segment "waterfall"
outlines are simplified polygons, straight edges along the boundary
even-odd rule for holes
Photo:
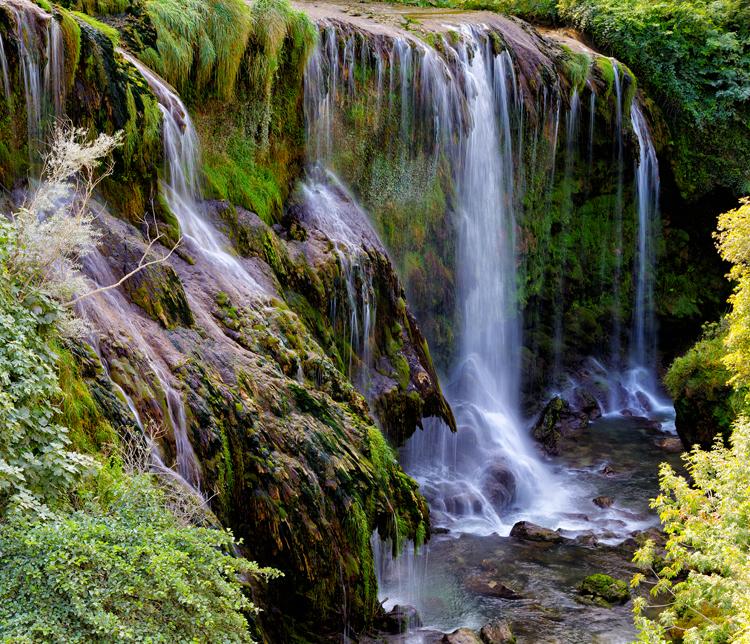
[[[511,58],[507,52],[493,53],[490,39],[483,31],[463,28],[460,41],[454,45],[443,40],[444,57],[422,43],[401,37],[374,43],[362,57],[373,61],[374,95],[362,94],[351,74],[353,37],[330,27],[322,29],[321,42],[308,64],[305,80],[305,108],[310,161],[329,167],[337,133],[336,113],[353,97],[364,98],[385,113],[375,118],[392,119],[400,139],[391,142],[398,165],[407,162],[403,155],[424,153],[448,158],[456,189],[457,268],[460,337],[456,340],[459,356],[448,387],[448,397],[456,413],[459,430],[457,438],[441,430],[417,432],[404,450],[403,465],[417,478],[432,507],[437,522],[460,531],[507,534],[520,514],[531,508],[540,516],[555,505],[565,506],[554,478],[538,457],[521,420],[519,404],[521,328],[516,287],[516,208],[523,195],[517,193],[514,157],[520,149],[524,106]],[[325,182],[308,180],[302,191],[309,208],[321,219],[320,228],[334,239],[352,239],[351,232],[342,228],[343,213]],[[351,311],[365,310],[361,305],[349,304]],[[344,211],[359,210],[349,202]]]
[[[519,516],[529,510],[542,516],[554,507],[565,506],[551,473],[538,457],[522,423],[519,405],[521,328],[516,289],[516,204],[520,201],[515,193],[513,124],[518,122],[522,108],[508,53],[492,54],[487,37],[466,27],[456,51],[459,64],[455,71],[464,87],[469,126],[461,131],[456,151],[451,151],[457,195],[456,213],[458,236],[457,272],[461,327],[458,362],[448,385],[448,397],[457,418],[458,436],[435,441],[430,432],[415,435],[406,449],[405,465],[420,481],[438,522],[460,532],[507,534]]]
[[[659,169],[655,150],[649,133],[647,124],[637,103],[633,102],[631,109],[631,118],[633,129],[638,141],[639,157],[637,161],[636,180],[637,243],[636,254],[637,262],[631,361],[632,366],[653,367],[656,340],[654,301],[654,283],[655,263],[654,230],[658,230],[659,182]]]
[[[59,117],[63,115],[65,99],[64,64],[64,45],[61,28],[55,19],[36,5],[26,0],[13,0],[8,5],[15,23],[16,36],[15,40],[23,83],[26,108],[28,147],[29,155],[32,165],[39,161],[45,137],[45,121],[49,116]],[[3,74],[4,82],[8,83],[7,66],[3,50]],[[6,99],[10,95],[6,91]]]
[[[656,269],[656,254],[655,243],[659,228],[659,170],[657,156],[648,126],[638,103],[634,99],[630,111],[632,127],[638,143],[639,154],[635,162],[635,210],[637,230],[635,242],[635,257],[634,276],[635,286],[629,357],[629,369],[623,378],[622,386],[625,395],[617,402],[623,407],[633,410],[642,415],[655,417],[662,421],[663,430],[674,430],[674,410],[671,404],[660,392],[656,375],[656,354],[657,338],[654,293],[654,284]]]
[[[8,106],[10,109],[12,99],[8,64],[3,39],[0,34],[0,69],[2,72],[4,95]]]
[[[613,282],[613,321],[611,333],[611,354],[610,358],[613,369],[618,372],[621,364],[621,304],[621,287],[623,236],[623,197],[624,173],[623,111],[622,82],[618,62],[612,59],[615,94],[615,118],[614,157],[617,170],[617,178],[614,208],[614,235],[612,251],[615,257],[615,272]],[[610,408],[614,407],[615,388],[610,388]]]
[[[252,289],[261,292],[261,287],[232,254],[226,250],[224,241],[217,231],[206,219],[201,212],[200,202],[201,198],[199,173],[200,153],[198,137],[186,107],[173,89],[162,79],[137,59],[124,51],[119,52],[138,69],[156,97],[163,117],[164,177],[160,185],[167,204],[179,222],[181,232],[192,248],[204,256],[210,266],[217,269],[216,274],[222,277],[227,270],[230,275]]]

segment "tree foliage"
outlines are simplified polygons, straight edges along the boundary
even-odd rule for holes
[[[660,474],[661,494],[651,504],[658,512],[667,536],[665,564],[657,570],[657,554],[652,541],[637,553],[636,563],[657,577],[651,595],[666,600],[667,605],[657,619],[649,619],[643,611],[647,602],[642,598],[636,599],[634,608],[642,642],[660,642],[677,639],[686,643],[719,642],[746,642],[750,637],[750,470],[747,466],[750,456],[750,421],[745,416],[736,422],[729,449],[719,439],[712,451],[696,449],[684,458],[692,481],[676,474],[669,465],[663,463]],[[647,578],[640,573],[633,581],[638,584]]]
[[[719,218],[716,236],[719,249],[723,259],[733,264],[728,277],[737,283],[730,299],[732,309],[729,315],[729,331],[725,342],[728,352],[724,360],[732,375],[731,382],[738,388],[750,386],[750,198],[742,199],[740,207],[723,214]]]
[[[744,199],[739,207],[720,216],[715,237],[722,257],[733,265],[728,276],[736,282],[723,348],[717,344],[723,336],[706,339],[670,371],[673,387],[692,375],[696,359],[723,363],[712,367],[712,372],[721,375],[723,365],[737,394],[746,398],[739,404],[740,414],[734,425],[728,448],[719,436],[712,451],[697,449],[685,457],[689,478],[677,475],[669,465],[663,463],[660,475],[661,493],[651,504],[658,511],[667,536],[666,553],[661,563],[653,542],[649,541],[636,555],[635,561],[655,579],[652,595],[668,601],[657,619],[649,618],[644,611],[647,605],[643,598],[635,601],[634,608],[641,641],[660,642],[675,639],[685,642],[750,642],[750,467],[750,421],[746,394],[750,379],[750,200]],[[637,585],[648,578],[639,573],[632,582]]]

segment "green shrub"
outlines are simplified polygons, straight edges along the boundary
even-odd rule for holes
[[[57,309],[50,301],[40,297],[21,303],[13,297],[13,285],[7,283],[0,262],[0,416],[2,423],[0,434],[0,515],[9,509],[30,511],[44,515],[50,513],[47,504],[57,504],[89,461],[69,449],[68,429],[56,422],[56,411],[52,403],[61,396],[56,373],[56,357],[50,348],[47,337],[51,335]],[[0,249],[2,246],[2,231],[0,227]]]
[[[231,554],[234,544],[231,534],[221,530],[184,526],[165,507],[164,499],[147,474],[129,477],[112,468],[104,468],[82,490],[78,509],[49,520],[15,517],[0,525],[0,636],[16,641],[86,642],[124,640],[157,642],[198,641],[251,642],[247,617],[258,611],[243,594],[238,578],[239,574],[267,577],[277,574]]]
[[[731,448],[724,447],[720,440],[710,452],[697,449],[684,457],[691,480],[677,474],[668,464],[662,464],[660,475],[661,495],[652,502],[652,507],[658,511],[667,536],[665,566],[657,566],[657,555],[653,542],[648,542],[636,555],[636,561],[647,573],[635,575],[633,586],[650,578],[655,580],[651,593],[659,605],[667,604],[656,619],[643,612],[647,605],[645,598],[634,599],[634,609],[641,642],[660,642],[676,639],[685,643],[746,642],[750,626],[750,540],[748,536],[750,515],[750,423],[746,417],[736,423],[731,439]]]

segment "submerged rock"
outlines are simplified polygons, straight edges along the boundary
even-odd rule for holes
[[[625,604],[630,598],[630,594],[626,582],[614,578],[606,574],[598,573],[587,577],[578,585],[577,589],[582,598],[595,604],[606,607],[610,607],[615,604]]]
[[[565,539],[559,532],[537,525],[527,521],[520,521],[515,524],[511,530],[510,536],[521,540],[554,543],[560,543]]]
[[[602,495],[597,497],[593,499],[593,503],[599,507],[605,509],[611,507],[614,503],[614,499],[611,497]]]
[[[676,437],[668,437],[666,438],[662,438],[655,441],[656,446],[668,453],[680,453],[685,450],[682,442],[680,438]]]
[[[515,642],[516,640],[507,621],[499,619],[494,619],[480,629],[480,638],[484,644],[510,644]]]
[[[480,595],[505,599],[520,599],[523,597],[513,589],[496,580],[493,573],[485,572],[467,578],[464,584],[467,590]]]

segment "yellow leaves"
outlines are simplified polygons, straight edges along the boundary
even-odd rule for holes
[[[740,207],[719,216],[717,231],[714,235],[721,257],[733,265],[728,277],[736,282],[734,293],[729,299],[732,309],[728,317],[729,323],[729,330],[725,340],[727,354],[724,358],[724,363],[732,375],[730,381],[737,389],[750,384],[750,198],[741,199]]]

